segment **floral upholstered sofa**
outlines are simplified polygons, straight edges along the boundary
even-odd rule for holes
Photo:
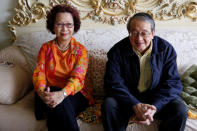
[[[34,92],[32,86],[32,72],[35,66],[37,56],[39,49],[43,43],[54,38],[54,36],[50,34],[46,31],[39,31],[41,32],[36,32],[24,34],[18,37],[16,41],[10,46],[0,51],[0,123],[0,131],[43,131],[47,130],[46,124],[46,120],[37,121],[34,116]],[[85,45],[88,51],[89,55],[89,66],[87,74],[89,78],[93,85],[95,98],[101,98],[104,96],[103,85],[103,78],[105,70],[105,64],[107,60],[106,56],[106,52],[117,42],[128,35],[126,29],[127,28],[111,28],[107,29],[82,29],[76,34],[74,36],[78,41]],[[197,32],[193,30],[171,30],[161,29],[156,31],[156,34],[169,41],[174,47],[177,53],[177,62],[180,75],[181,75],[192,65],[197,64]],[[103,131],[102,123],[101,125],[100,120],[100,112],[94,112],[94,108],[100,108],[96,105],[88,109],[89,113],[85,112],[85,113],[80,114],[78,121],[79,126],[81,131]],[[159,122],[157,121],[148,126],[140,125],[133,123],[128,125],[127,131],[157,131]],[[197,120],[192,119],[188,119],[185,130],[188,131],[193,131],[197,130]]]

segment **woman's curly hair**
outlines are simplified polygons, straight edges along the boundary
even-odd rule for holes
[[[73,17],[74,25],[74,32],[76,33],[80,28],[81,23],[80,18],[78,11],[74,8],[68,5],[62,4],[61,5],[57,5],[53,7],[47,15],[46,18],[47,18],[46,22],[46,26],[49,31],[53,34],[55,34],[54,30],[54,26],[57,13],[59,13],[66,12],[71,13],[72,17]]]

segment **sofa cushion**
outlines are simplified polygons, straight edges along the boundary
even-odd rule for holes
[[[196,87],[197,79],[197,65],[194,65],[192,66],[185,71],[181,77],[181,79],[183,86],[183,92],[181,93],[181,97],[185,102],[188,106],[190,110],[189,111],[188,113],[190,118],[196,118],[197,120],[197,85]]]
[[[30,67],[29,70],[31,73],[32,74],[35,67],[36,63],[37,56],[40,48],[43,43],[48,41],[54,38],[55,37],[51,34],[47,32],[35,32],[31,33],[28,33],[18,37],[16,41],[13,44],[13,45],[18,47],[21,50],[25,57],[27,62]]]
[[[104,80],[105,66],[107,59],[106,55],[106,51],[105,51],[102,49],[96,49],[94,50],[90,50],[88,51],[89,57],[89,61],[87,74],[88,78],[92,84],[94,88],[93,87],[94,91],[94,95],[97,96],[104,96],[104,92],[103,88]]]
[[[25,95],[25,94],[29,89],[30,81],[31,81],[30,77],[29,77],[27,72],[23,71],[25,70],[20,67],[20,66],[9,63],[3,62],[1,62],[0,65],[0,84],[1,82],[0,90],[0,103],[3,104],[10,104],[14,103],[18,100]]]
[[[128,35],[126,28],[124,29],[112,28],[114,29],[85,29],[81,30],[75,34],[74,33],[74,38],[86,47],[89,55],[89,65],[87,74],[89,79],[92,83],[94,90],[94,95],[104,95],[103,86],[103,81],[105,69],[105,64],[107,60],[106,54],[111,47],[116,43]],[[177,53],[177,63],[180,75],[192,64],[197,64],[197,46],[196,41],[197,43],[197,36],[196,38],[197,32],[195,31],[190,31],[192,32],[184,31],[162,30],[157,30],[156,34],[161,37],[169,41],[174,47]],[[17,38],[17,41],[13,44],[21,49],[25,56],[30,67],[30,70],[32,73],[35,66],[37,56],[40,48],[43,43],[50,40],[54,38],[55,36],[51,34],[46,31],[39,32],[34,32],[25,34]]]
[[[194,65],[192,66],[185,71],[181,77],[181,80],[184,88],[183,89],[183,93],[182,91],[181,96],[185,102],[189,105],[193,106],[193,107],[197,108],[197,88],[194,83],[196,83],[197,81],[197,65]]]
[[[197,69],[193,72],[192,72],[190,76],[194,79],[197,80]],[[197,87],[196,86],[196,88],[197,88]]]

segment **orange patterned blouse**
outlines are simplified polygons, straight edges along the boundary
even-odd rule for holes
[[[64,89],[67,95],[73,95],[80,91],[89,101],[89,104],[93,104],[93,99],[92,95],[93,89],[85,76],[87,71],[88,65],[88,56],[85,47],[78,42],[72,37],[71,38],[70,47],[67,51],[63,52],[62,52],[58,49],[57,44],[55,39],[43,44],[40,50],[38,55],[36,67],[33,74],[33,82],[35,91],[43,91],[49,86],[55,86]]]

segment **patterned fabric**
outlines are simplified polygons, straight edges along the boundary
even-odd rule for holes
[[[101,109],[101,105],[103,101],[101,100],[104,98],[100,97],[96,97],[95,100],[95,104],[89,107],[84,111],[79,114],[78,117],[80,119],[88,123],[95,124],[103,123],[102,122]],[[130,119],[128,124],[130,125],[135,123],[135,121],[136,121],[134,116],[133,115]]]
[[[92,89],[87,79],[85,79],[86,72],[88,67],[88,57],[87,52],[84,46],[82,45],[73,38],[71,38],[70,47],[67,51],[63,52],[60,51],[57,46],[55,39],[43,44],[39,52],[36,67],[33,74],[33,82],[35,91],[39,91],[37,90],[43,91],[49,86],[54,86],[62,88],[64,88],[67,95],[73,95],[77,93],[79,90],[89,101],[91,105],[93,102],[92,93]],[[86,82],[86,84],[83,83]]]
[[[101,109],[100,111],[101,107],[102,101],[100,98],[96,98],[95,100],[95,104],[89,107],[84,111],[79,114],[78,117],[80,119],[88,123],[95,124],[101,123]]]

